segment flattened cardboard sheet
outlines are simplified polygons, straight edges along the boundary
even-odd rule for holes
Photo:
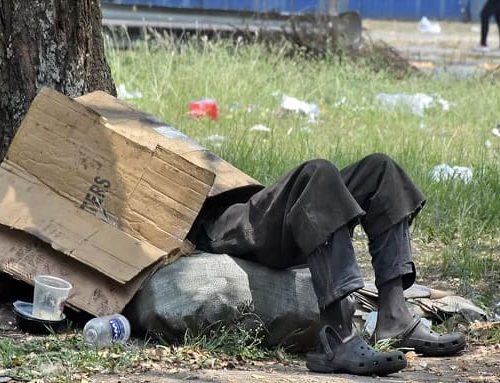
[[[121,312],[153,270],[157,267],[156,263],[140,272],[135,278],[125,285],[122,285],[87,266],[54,250],[47,244],[37,238],[21,231],[13,230],[0,225],[0,270],[32,285],[35,275],[43,274],[56,276],[69,281],[74,287],[70,293],[67,304],[96,316],[108,315]]]

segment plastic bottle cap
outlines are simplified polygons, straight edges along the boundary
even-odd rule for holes
[[[98,336],[98,334],[96,330],[94,329],[90,329],[85,332],[85,341],[92,344],[96,343]]]

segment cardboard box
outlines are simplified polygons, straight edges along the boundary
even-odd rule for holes
[[[56,251],[48,244],[29,234],[0,225],[0,268],[6,273],[11,275],[20,280],[33,285],[33,278],[39,274],[53,275],[69,281],[75,287],[72,291],[67,302],[68,306],[81,309],[93,315],[98,316],[108,315],[122,311],[125,306],[132,298],[143,283],[154,269],[155,265],[143,270],[127,284],[123,285],[70,257]]]
[[[75,100],[49,89],[43,89],[33,102],[14,139],[6,158],[0,167],[0,224],[32,234],[50,245],[64,257],[53,251],[36,252],[37,263],[59,275],[65,274],[68,279],[68,270],[73,270],[76,280],[72,294],[85,299],[70,297],[70,302],[80,309],[96,314],[104,314],[105,308],[101,303],[95,304],[88,299],[90,290],[109,291],[105,294],[110,300],[119,285],[124,286],[125,295],[109,308],[114,312],[123,307],[149,271],[162,261],[176,258],[187,245],[185,238],[212,187],[215,177],[213,172],[162,146],[167,141],[151,124],[158,128],[159,124],[146,114],[135,110],[103,92],[95,92]],[[28,282],[38,270],[33,264],[25,264],[16,258],[24,254],[29,238],[15,234],[17,243],[3,250],[9,262],[0,266],[4,270]],[[2,228],[2,237],[9,237]],[[28,251],[29,257],[36,253]]]

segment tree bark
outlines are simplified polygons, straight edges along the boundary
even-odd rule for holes
[[[116,92],[105,56],[101,23],[101,14],[99,0],[0,0],[0,161],[4,158],[10,143],[31,102],[41,87],[48,86],[69,96],[74,97],[96,90],[103,90],[115,95]]]

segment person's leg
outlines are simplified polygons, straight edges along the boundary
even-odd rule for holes
[[[385,339],[403,333],[413,321],[413,317],[408,309],[404,298],[403,291],[414,283],[415,277],[415,270],[412,260],[408,219],[404,219],[383,233],[371,238],[369,242],[369,248],[376,277],[375,283],[379,293],[379,303],[378,318],[375,333],[375,339]]]
[[[284,268],[307,264],[307,257],[317,248],[327,242],[332,234],[364,213],[346,188],[336,167],[326,160],[313,160],[304,163],[287,174],[274,184],[254,194],[246,201],[235,203],[232,197],[236,192],[209,199],[203,208],[188,238],[201,249],[209,252],[229,254],[275,268]],[[341,275],[338,280],[344,282],[349,276]],[[352,275],[353,280],[359,277]]]
[[[338,333],[344,338],[348,337],[351,333],[352,329],[352,314],[342,307],[342,300],[354,291],[364,286],[361,275],[356,260],[348,226],[343,226],[330,236],[328,241],[310,254],[308,258],[308,264],[311,274],[314,289],[317,297],[320,310],[320,318],[321,324],[328,324],[335,328]],[[337,276],[341,276],[346,281],[339,281]],[[356,276],[355,280],[350,276]]]
[[[325,329],[331,329],[336,336],[320,336],[320,352],[310,357],[308,366],[311,370],[326,372],[338,372],[343,371],[360,374],[385,374],[398,371],[406,366],[406,361],[401,353],[377,353],[359,338],[350,337],[352,313],[342,309],[342,298],[364,285],[354,255],[348,225],[364,213],[347,189],[337,169],[329,161],[315,160],[303,164],[288,174],[275,184],[256,193],[248,201],[235,203],[225,196],[210,200],[203,209],[193,231],[188,238],[204,251],[226,253],[272,267],[281,268],[304,264],[309,266],[320,309],[321,320],[328,325],[323,326],[321,334],[331,333]],[[341,358],[330,359],[331,354],[325,351],[338,350]],[[352,358],[349,363],[342,358]]]
[[[480,14],[481,24],[481,34],[480,45],[483,47],[487,47],[487,38],[489,31],[489,27],[490,19],[495,13],[496,8],[498,5],[498,0],[488,0],[483,7]]]
[[[369,238],[369,248],[375,275],[375,282],[379,292],[379,312],[375,336],[378,339],[404,335],[405,339],[400,343],[404,346],[410,346],[427,355],[450,355],[466,347],[463,334],[457,333],[440,335],[418,325],[419,321],[413,317],[406,306],[403,291],[415,282],[415,268],[412,261],[409,228],[410,223],[425,203],[425,198],[408,176],[393,160],[384,155],[372,155],[341,171],[346,185],[362,208],[366,211],[366,215],[360,221]]]
[[[495,14],[495,19],[497,24],[497,28],[499,39],[499,46],[498,46],[500,49],[500,1],[498,1],[497,4],[497,8]]]

